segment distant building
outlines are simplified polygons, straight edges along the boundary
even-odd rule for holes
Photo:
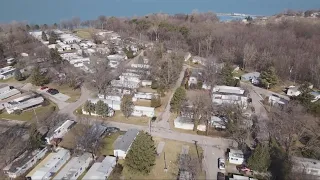
[[[45,138],[48,144],[51,144],[51,141],[56,138],[63,138],[64,135],[72,128],[75,123],[75,121],[71,120],[67,120],[60,125],[61,126],[56,127],[56,129],[51,129],[48,133],[46,138]]]
[[[293,165],[293,171],[297,173],[303,173],[309,175],[316,176],[320,177],[320,161],[318,160],[305,158],[297,157],[293,156],[295,157],[292,157]]]
[[[297,96],[301,94],[301,91],[299,91],[299,87],[297,86],[292,86],[287,89],[287,93],[285,93],[289,96]]]
[[[269,104],[273,105],[271,106],[278,105],[284,105],[288,103],[288,102],[287,100],[282,98],[275,94],[271,94],[273,95],[269,96],[268,100]]]
[[[114,143],[114,156],[115,156],[121,159],[125,159],[126,156],[130,149],[132,144],[134,141],[136,137],[139,133],[139,130],[135,129],[129,129],[123,136],[119,136],[117,140]]]
[[[8,79],[14,76],[14,74],[15,70],[17,69],[11,66],[7,66],[0,69],[0,79]]]
[[[54,174],[59,171],[60,168],[69,160],[70,156],[70,151],[66,149],[60,148],[56,151],[58,152],[52,152],[34,168],[26,177],[29,180],[34,180],[49,179],[53,178]]]
[[[248,102],[248,98],[244,95],[245,91],[245,90],[239,87],[223,86],[215,86],[212,91],[212,99],[213,103],[220,105],[223,104],[234,104],[238,105],[246,110]]]
[[[250,72],[252,73],[247,73],[242,75],[241,78],[242,81],[249,81],[254,84],[259,84],[259,80],[260,74],[259,72]]]
[[[4,173],[5,174],[10,178],[16,178],[22,175],[28,171],[31,168],[41,159],[45,156],[48,149],[46,148],[42,149],[37,149],[33,151],[29,151],[29,150],[26,151],[21,155],[17,158],[11,163],[3,169]]]
[[[210,122],[210,126],[215,128],[218,129],[226,129],[226,127],[227,119],[225,117],[211,116]]]
[[[116,164],[116,157],[111,156],[107,156],[100,162],[95,162],[88,171],[82,179],[83,180],[93,180],[108,179],[112,171]]]
[[[200,70],[198,69],[193,69],[189,77],[188,82],[188,86],[190,86],[192,84],[197,85],[199,80],[200,82],[202,79],[202,74]]]
[[[196,64],[198,64],[205,65],[205,64],[207,60],[205,58],[197,56],[193,56],[192,58],[192,62]]]
[[[93,160],[92,155],[89,153],[85,153],[78,157],[73,157],[59,172],[53,179],[56,180],[67,180],[65,179],[72,180],[77,180],[80,175],[84,173],[86,169],[90,166],[90,164]]]
[[[242,151],[240,150],[230,149],[229,153],[228,154],[228,159],[229,163],[239,165],[243,164],[245,160],[244,159],[244,155]]]
[[[152,81],[150,80],[143,80],[142,79],[141,84],[143,87],[150,86],[152,85]]]

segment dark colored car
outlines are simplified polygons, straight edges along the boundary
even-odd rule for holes
[[[220,172],[218,172],[217,175],[217,180],[225,180],[225,176],[224,173]]]
[[[42,90],[44,90],[48,88],[47,86],[43,86],[39,89]]]
[[[49,89],[46,91],[52,95],[58,94],[60,92],[56,89],[50,89],[52,88]]]
[[[107,127],[106,132],[109,133],[115,133],[119,131],[120,131],[120,129],[116,127]]]

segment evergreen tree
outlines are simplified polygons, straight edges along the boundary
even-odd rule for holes
[[[83,107],[84,111],[85,111],[89,113],[90,116],[92,112],[95,112],[95,105],[89,101],[87,100],[84,105]]]
[[[175,93],[174,93],[170,103],[172,113],[173,112],[179,113],[177,112],[179,112],[183,101],[185,100],[186,96],[186,92],[184,88],[182,87],[180,87],[176,89]]]
[[[26,31],[30,31],[31,28],[30,25],[27,24],[26,27]]]
[[[161,106],[161,100],[160,96],[153,96],[151,100],[151,105],[149,106],[156,108]]]
[[[62,62],[62,58],[59,53],[57,49],[50,49],[50,59],[53,65],[54,64],[60,64]]]
[[[58,35],[53,31],[51,31],[50,34],[49,40],[49,44],[55,44],[58,39]]]
[[[54,23],[53,26],[54,29],[57,29],[58,28],[58,24],[56,23]]]
[[[14,73],[14,76],[17,81],[22,81],[23,80],[23,76],[20,70],[20,69],[17,68]]]
[[[40,27],[37,23],[36,26],[35,24],[33,28],[36,30],[39,30],[40,28]]]
[[[35,123],[32,123],[29,130],[29,142],[30,146],[29,146],[31,149],[32,150],[39,148],[45,144],[43,140],[42,139],[42,135],[38,132],[37,127]]]
[[[151,135],[145,132],[140,132],[133,143],[131,148],[128,153],[125,160],[125,167],[128,168],[128,171],[134,173],[138,173],[145,175],[149,174],[151,172],[152,168],[155,164],[156,156],[156,149],[154,141]]]
[[[248,166],[254,170],[260,172],[265,172],[268,170],[270,163],[270,159],[269,148],[267,145],[263,144],[257,144],[259,145],[255,148],[253,153],[248,160]]]
[[[236,82],[233,76],[233,70],[232,66],[228,63],[222,68],[221,75],[222,82],[221,83],[228,86],[235,86]]]
[[[42,40],[44,41],[48,41],[48,39],[46,34],[43,30],[42,33]]]
[[[132,97],[129,95],[124,95],[121,103],[121,110],[125,117],[128,118],[132,113],[134,109],[134,105],[132,101]]]
[[[39,67],[35,67],[32,71],[32,73],[30,77],[31,81],[32,84],[38,86],[40,86],[47,83],[48,81],[48,80],[45,75],[40,72],[40,68]]]
[[[108,116],[108,110],[109,108],[107,104],[106,104],[101,100],[100,100],[96,103],[95,108],[95,110],[96,114],[97,114],[104,117]]]
[[[260,77],[260,81],[263,86],[268,89],[277,84],[278,82],[278,78],[275,71],[274,67],[269,67],[266,71],[262,71]]]

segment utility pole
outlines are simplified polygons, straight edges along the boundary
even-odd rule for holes
[[[164,161],[165,165],[164,170],[166,173],[168,169],[167,168],[165,155],[165,151],[164,154]]]

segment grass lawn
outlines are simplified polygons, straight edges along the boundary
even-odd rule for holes
[[[91,39],[91,33],[95,32],[94,31],[94,29],[86,28],[84,29],[79,29],[75,30],[76,33],[75,34],[79,37],[85,39]]]
[[[78,123],[62,138],[64,139],[60,142],[59,146],[61,146],[67,149],[72,149],[74,148],[76,144],[75,140],[76,136],[80,135],[79,132],[83,132],[78,130],[81,129],[85,126],[82,124]]]
[[[157,90],[155,89],[153,89],[149,87],[140,87],[138,90],[138,92],[152,93],[157,93]]]
[[[140,106],[150,107],[151,103],[151,100],[147,100],[142,99],[138,100],[136,102],[132,102],[135,104],[133,105]]]
[[[127,179],[177,179],[178,175],[178,156],[181,152],[182,146],[185,145],[189,146],[189,155],[196,157],[198,157],[198,154],[199,154],[200,159],[202,159],[202,151],[201,147],[198,147],[198,153],[196,148],[194,144],[181,142],[180,141],[176,141],[165,139],[154,137],[155,142],[156,146],[160,141],[164,141],[165,142],[165,146],[162,153],[157,157],[156,158],[155,166],[153,168],[150,174],[146,176],[137,174],[133,174],[129,172],[128,171],[125,166],[122,173],[126,180]],[[203,172],[199,172],[199,176],[195,179],[205,179],[205,176]],[[164,160],[164,155],[166,159],[166,163],[168,171],[164,172],[165,163]]]
[[[15,114],[9,114],[5,112],[1,114],[0,113],[0,118],[3,119],[16,120],[27,121],[36,120],[36,117],[34,111],[31,109],[28,110],[23,112],[19,115]],[[37,116],[39,120],[42,119],[44,119],[51,115],[55,110],[55,109],[53,108],[57,106],[53,103],[51,101],[50,104],[45,106],[36,107],[35,110]]]
[[[28,78],[24,80],[20,81],[18,81],[13,77],[11,77],[11,78],[3,80],[2,78],[0,81],[0,83],[21,83],[22,84],[30,82],[30,79]]]
[[[138,125],[144,125],[144,126],[148,125],[149,121],[150,118],[148,117],[136,117],[132,116],[127,119],[126,119],[121,111],[115,111],[115,115],[113,117],[109,118],[108,117],[108,121],[110,119],[112,121],[123,123],[133,124]]]
[[[52,84],[48,84],[50,85],[46,85],[50,88],[54,88],[58,90],[60,92],[66,95],[70,96],[70,98],[65,102],[74,102],[78,100],[80,98],[81,94],[81,89],[75,89],[75,90],[67,85],[66,84],[62,85]]]
[[[125,132],[119,131],[121,132],[114,133],[108,136],[107,136],[103,139],[104,145],[104,146],[100,151],[100,155],[107,155],[105,156],[112,155],[112,157],[114,153],[113,152],[114,149],[113,144],[116,139],[121,135],[125,134]]]

